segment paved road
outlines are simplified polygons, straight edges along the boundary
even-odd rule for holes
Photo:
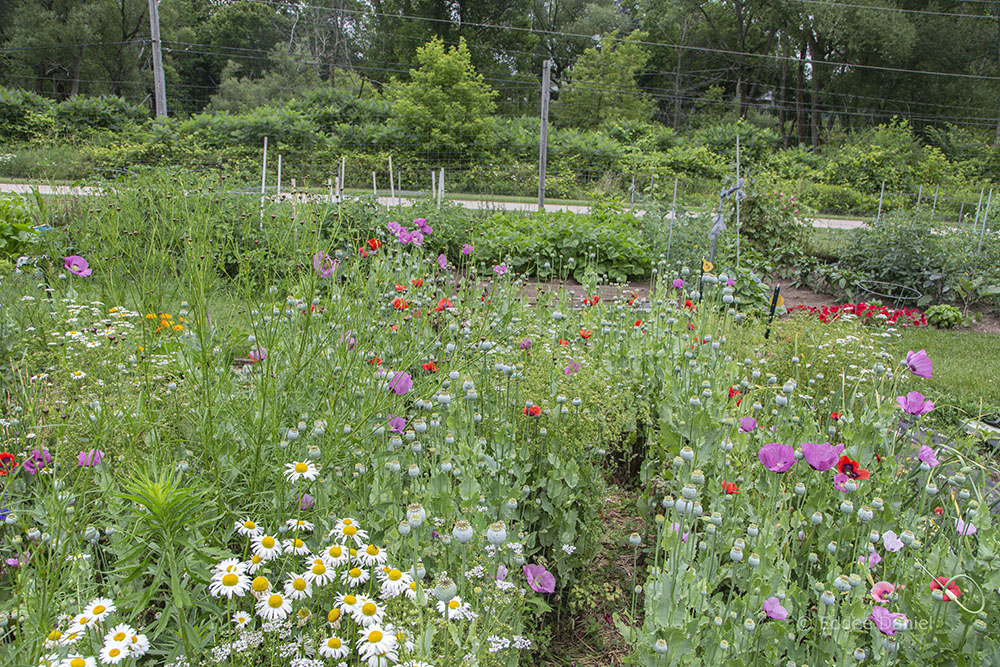
[[[82,196],[99,194],[99,188],[81,186],[83,187],[18,184],[0,184],[0,193],[30,194],[36,188],[41,195],[71,195]],[[470,210],[496,210],[531,212],[539,210],[537,204],[524,202],[448,199],[452,202]],[[866,222],[856,219],[836,219],[814,218],[810,220],[815,228],[819,228],[848,230],[864,226]],[[590,212],[590,207],[583,205],[557,204],[546,204],[545,211],[585,213]],[[383,197],[378,197],[378,203],[386,207],[399,205],[410,206],[417,201],[404,197]],[[290,198],[291,195],[283,193],[281,197]],[[324,199],[326,195],[313,195]],[[642,214],[640,209],[635,213]]]

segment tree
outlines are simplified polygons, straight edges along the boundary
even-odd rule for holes
[[[387,95],[394,103],[394,110],[399,126],[430,153],[473,153],[483,145],[475,146],[478,140],[491,127],[495,93],[475,70],[464,37],[457,46],[449,48],[437,37],[417,50],[416,59],[419,67],[410,71],[410,81],[393,80]]]
[[[650,56],[641,43],[646,34],[635,30],[627,38],[619,38],[616,30],[601,38],[599,47],[586,49],[567,72],[567,80],[559,94],[558,102],[554,107],[554,118],[562,125],[592,129],[608,119],[650,121],[655,109],[653,102],[637,85],[637,77]]]

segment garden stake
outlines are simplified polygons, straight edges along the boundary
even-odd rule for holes
[[[773,320],[780,290],[780,284],[775,286],[772,296],[770,307],[767,327],[764,335],[766,341],[769,336],[771,324]]]
[[[673,192],[673,202],[672,200],[670,223],[668,231],[668,244],[666,256],[666,260],[669,262],[672,239],[672,228],[677,215],[676,202],[677,196],[678,178],[676,175]]]

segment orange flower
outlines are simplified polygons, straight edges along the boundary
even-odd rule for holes
[[[592,335],[592,330],[583,329],[581,328],[579,333],[582,339],[589,339]]]
[[[424,282],[422,278],[417,278],[410,281],[413,286],[420,287],[422,286]]]
[[[684,308],[690,311],[694,311],[696,307],[690,299],[689,299],[684,302]]]
[[[422,367],[426,370],[430,372],[435,372],[438,370],[435,361],[431,360],[433,361],[427,362],[422,364]]]
[[[371,365],[375,365],[377,366],[382,364],[382,360],[379,356],[374,356],[368,359],[367,358],[367,363]]]
[[[739,494],[738,488],[736,483],[724,481],[722,483],[722,488],[727,495],[735,494]]]
[[[837,412],[839,411],[835,411],[830,414],[830,418],[835,421],[840,419],[839,418],[841,417],[841,413]]]
[[[441,298],[438,304],[434,310],[437,311],[442,311],[446,309],[452,307],[452,303],[449,299],[445,298]]]
[[[868,470],[860,467],[857,461],[852,460],[847,456],[841,456],[837,465],[838,472],[851,478],[865,480],[869,479],[870,475]]]
[[[407,287],[399,283],[395,284],[395,288],[397,292],[406,292],[407,288]]]
[[[523,408],[523,412],[526,416],[533,417],[538,417],[541,413],[541,408],[536,405],[531,406]]]
[[[394,307],[398,310],[404,310],[409,308],[409,303],[405,299],[398,297],[392,301]]]
[[[634,327],[639,327],[642,325],[642,321],[640,320],[636,320],[634,324]]]

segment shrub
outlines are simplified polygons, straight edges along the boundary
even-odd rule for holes
[[[0,135],[9,139],[24,140],[44,136],[53,126],[52,115],[53,102],[36,94],[23,90],[0,87]]]
[[[149,110],[141,105],[130,103],[119,97],[109,96],[93,97],[73,96],[57,104],[54,109],[54,117],[57,130],[69,134],[91,130],[106,130],[114,132],[121,132],[130,126],[140,124],[149,117]]]

